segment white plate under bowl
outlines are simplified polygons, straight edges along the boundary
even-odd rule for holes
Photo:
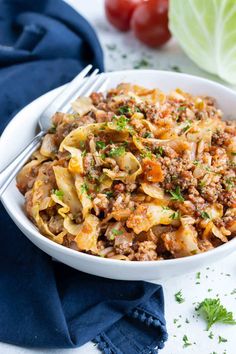
[[[189,272],[197,270],[203,266],[209,264],[225,257],[236,249],[236,238],[225,244],[217,248],[201,254],[183,258],[168,260],[140,262],[127,262],[118,260],[106,259],[85,254],[78,252],[55,243],[40,234],[37,229],[27,217],[24,211],[24,198],[17,189],[14,180],[2,196],[2,201],[7,211],[15,223],[28,238],[37,246],[45,252],[60,261],[76,269],[96,275],[115,279],[132,280],[145,280],[164,279]],[[226,118],[232,118],[236,109],[236,93],[220,84],[196,77],[184,74],[164,71],[146,70],[125,71],[106,73],[110,80],[108,87],[114,87],[121,82],[129,82],[143,85],[150,88],[157,87],[166,92],[178,87],[193,94],[208,95],[216,98],[218,105],[223,111]],[[24,147],[29,140],[34,136],[39,115],[52,99],[62,88],[57,88],[36,99],[17,114],[4,131],[0,140],[0,147],[1,155],[0,170],[13,158],[20,149]]]

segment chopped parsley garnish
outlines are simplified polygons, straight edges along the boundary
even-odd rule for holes
[[[118,157],[124,155],[125,151],[125,147],[123,146],[118,146],[120,147],[115,147],[111,148],[110,153],[109,151],[109,156],[112,157]]]
[[[165,210],[169,210],[171,209],[167,206],[162,206],[162,209]]]
[[[230,294],[233,295],[235,295],[236,293],[236,288],[234,289],[233,290]]]
[[[231,152],[231,155],[236,156],[236,152]]]
[[[212,172],[211,168],[208,166],[204,166],[205,170],[209,172]]]
[[[196,309],[197,312],[206,320],[207,324],[207,330],[209,330],[214,323],[219,322],[227,324],[236,324],[236,321],[234,320],[232,312],[228,312],[226,308],[221,304],[219,298],[215,299],[207,298],[199,304]]]
[[[192,121],[187,120],[187,123],[184,128],[183,126],[183,130],[182,128],[183,132],[184,132],[188,131],[191,127],[191,125]],[[180,108],[182,108],[181,106]]]
[[[126,127],[127,129],[127,124],[129,121],[129,120],[126,116],[122,115],[119,118],[115,116],[112,118],[115,120],[117,128],[117,130],[121,130],[120,131],[125,129]]]
[[[178,111],[185,111],[187,107],[185,106],[180,106],[179,108],[178,106]]]
[[[187,125],[183,128],[183,132],[185,132],[190,129],[191,126],[189,124]]]
[[[151,138],[152,137],[152,133],[150,132],[145,132],[143,136],[145,138]]]
[[[208,336],[210,339],[213,339],[214,335],[213,336],[213,332],[210,332]]]
[[[200,279],[201,274],[202,273],[198,272],[196,274],[196,279]]]
[[[206,184],[206,182],[202,180],[200,180],[198,184],[198,185],[200,188],[201,190]]]
[[[126,114],[132,113],[132,109],[130,107],[126,106],[121,106],[120,108],[119,106],[118,112],[123,115]]]
[[[179,201],[183,202],[184,200],[184,199],[181,193],[180,188],[178,185],[175,190],[169,190],[169,194],[170,193],[172,197],[171,196],[171,200],[178,201]]]
[[[184,297],[183,299],[182,290],[178,291],[174,296],[175,296],[175,300],[180,304],[184,302],[185,301]]]
[[[89,188],[87,184],[85,183],[84,182],[81,186],[81,193],[85,193],[86,192],[87,193]]]
[[[181,72],[181,69],[176,65],[175,65],[171,67],[171,71],[172,70],[176,72]]]
[[[208,213],[204,211],[202,212],[201,213],[201,217],[205,219],[210,219],[210,217]]]
[[[85,145],[85,142],[81,141],[80,143],[79,141],[80,148],[83,149],[84,149]]]
[[[52,190],[52,193],[56,195],[61,201],[64,195],[64,192],[62,190],[58,190],[56,189],[57,190]]]
[[[107,49],[112,51],[116,49],[117,48],[115,44],[106,44]]]
[[[96,147],[99,149],[104,149],[106,145],[106,143],[102,141],[97,141],[96,143]]]
[[[155,153],[157,157],[163,156],[164,150],[162,149],[164,148],[160,146],[155,149]]]
[[[115,229],[114,227],[111,231],[110,240],[114,240],[115,238],[115,236],[122,235],[123,233],[123,231]]]
[[[218,343],[222,343],[227,342],[227,339],[223,338],[222,336],[218,336]]]
[[[123,233],[123,231],[122,230],[112,229],[111,231],[114,236],[122,235]]]
[[[226,186],[226,190],[228,190],[228,191],[235,186],[235,179],[234,177],[231,177],[227,178],[224,182]]]
[[[190,343],[188,337],[185,335],[184,334],[182,341],[183,339],[184,345],[183,343],[183,348],[185,348],[192,345],[191,341]]]
[[[142,159],[143,158],[147,158],[152,159],[152,152],[151,151],[147,149],[148,150],[143,150],[141,154]]]
[[[111,198],[113,196],[113,192],[112,191],[109,191],[105,192],[105,193],[108,198]]]
[[[149,62],[145,59],[141,59],[141,60],[137,62],[134,66],[134,69],[138,69],[142,67],[147,67],[149,66]]]
[[[180,212],[179,211],[175,211],[174,213],[170,215],[170,217],[172,220],[176,220],[180,218]]]
[[[186,321],[184,322],[189,324],[190,322],[187,317],[185,320]]]
[[[82,157],[85,157],[87,153],[86,149],[85,151],[84,149],[81,154]]]
[[[199,165],[200,161],[198,160],[194,160],[193,163],[195,165]]]
[[[57,132],[56,131],[57,126],[54,124],[53,123],[50,129],[50,132],[53,133]]]

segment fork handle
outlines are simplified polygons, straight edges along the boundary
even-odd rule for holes
[[[42,138],[46,133],[42,130],[40,133],[36,135],[26,147],[18,154],[16,158],[3,169],[0,173],[0,198],[7,187],[29,158],[32,154],[37,148]]]

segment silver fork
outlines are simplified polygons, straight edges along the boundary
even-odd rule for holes
[[[104,78],[102,74],[98,75],[96,74],[100,71],[96,68],[87,79],[83,80],[92,68],[92,65],[88,65],[59,93],[45,109],[41,114],[38,121],[38,125],[41,130],[18,155],[0,172],[0,197],[13,179],[32,154],[39,146],[41,140],[46,134],[51,125],[50,119],[55,112],[60,111],[64,112],[63,108],[67,107],[65,113],[69,112],[70,108],[68,104],[70,102],[78,96],[87,96],[95,90],[103,91],[105,88],[109,78]]]

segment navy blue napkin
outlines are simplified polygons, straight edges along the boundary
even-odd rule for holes
[[[138,354],[155,353],[162,347],[167,339],[165,323],[163,294],[161,286],[143,282],[130,282],[105,279],[79,272],[63,264],[55,262],[47,255],[34,246],[18,229],[1,206],[0,213],[0,341],[27,347],[42,348],[68,348],[82,345],[90,340],[94,340],[105,354]],[[61,0],[0,0],[0,132],[16,112],[39,95],[70,80],[86,65],[90,62],[103,71],[103,57],[101,47],[93,30],[86,20]]]

